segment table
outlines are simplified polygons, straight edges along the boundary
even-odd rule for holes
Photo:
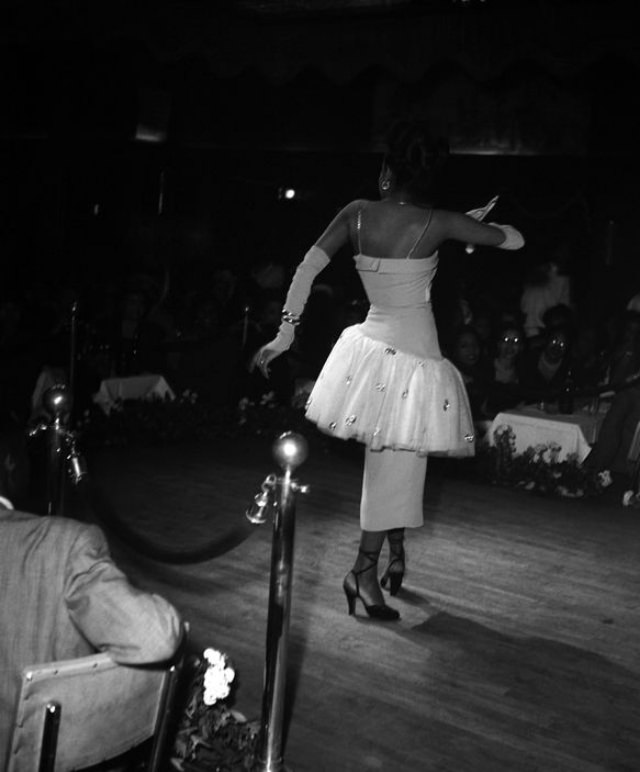
[[[159,374],[148,374],[136,376],[108,378],[102,381],[98,391],[93,397],[93,402],[99,405],[107,415],[118,401],[127,400],[161,398],[175,400],[175,394],[163,376]]]
[[[499,413],[492,421],[488,433],[488,443],[494,445],[494,430],[503,425],[508,425],[513,429],[515,436],[516,453],[521,454],[529,447],[548,444],[553,442],[561,447],[557,460],[563,460],[568,454],[576,454],[580,462],[586,458],[597,438],[600,425],[604,416],[600,413],[577,412],[572,414],[549,413],[533,406],[529,406]]]

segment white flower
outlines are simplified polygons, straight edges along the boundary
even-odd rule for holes
[[[604,488],[609,487],[613,482],[610,470],[602,470],[597,474],[597,478],[600,484]]]
[[[551,441],[548,446],[550,458],[550,463],[557,463],[561,450],[561,446],[557,442]]]
[[[203,655],[211,667],[218,668],[223,668],[225,665],[225,658],[224,654],[218,651],[211,648],[206,648]]]
[[[260,403],[261,406],[273,407],[275,404],[275,391],[270,391],[265,393],[261,396]]]
[[[230,685],[233,681],[235,677],[235,672],[228,664],[225,655],[218,651],[209,648],[204,651],[204,657],[208,663],[208,667],[204,675],[204,691],[203,700],[206,705],[212,705],[228,696],[230,691]]]
[[[626,507],[632,507],[636,508],[640,507],[640,494],[636,493],[632,490],[628,490],[624,492],[622,499],[622,505]]]

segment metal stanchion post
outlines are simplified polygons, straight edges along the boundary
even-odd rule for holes
[[[260,740],[256,772],[281,772],[286,769],[283,759],[283,723],[289,622],[294,546],[295,520],[295,492],[308,492],[308,487],[298,484],[291,476],[293,471],[306,460],[308,453],[307,441],[301,435],[289,432],[280,436],[273,445],[274,457],[284,472],[283,476],[274,480],[270,475],[263,485],[263,492],[256,499],[268,497],[270,491],[276,493],[277,501],[273,507],[274,514],[265,667]],[[253,522],[264,522],[266,518],[261,516]],[[264,512],[264,502],[260,514]]]
[[[77,324],[78,302],[74,301],[71,306],[70,321],[69,363],[69,386],[72,393],[75,393],[76,362],[77,356]]]
[[[64,510],[66,463],[66,440],[71,404],[71,396],[66,386],[57,384],[46,391],[43,398],[44,407],[52,419],[47,428],[47,515],[62,515]]]
[[[69,428],[69,421],[72,403],[72,396],[66,385],[60,384],[52,387],[46,391],[43,397],[43,404],[50,418],[50,423],[42,422],[29,431],[29,436],[35,437],[43,432],[46,436],[46,448],[47,456],[46,479],[47,515],[62,515],[64,511],[66,479],[68,475],[77,486],[87,475],[86,463],[76,446],[76,436]]]

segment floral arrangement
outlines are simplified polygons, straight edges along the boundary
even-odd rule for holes
[[[564,460],[560,460],[561,447],[555,442],[528,447],[523,453],[516,453],[515,434],[510,426],[504,424],[497,427],[493,434],[494,444],[481,450],[485,474],[496,484],[517,486],[528,490],[546,494],[567,497],[580,497],[600,494],[611,482],[610,474],[602,472],[598,473],[584,467],[580,462],[577,454],[570,454]]]
[[[193,673],[186,698],[186,703],[178,726],[171,759],[172,769],[188,772],[190,762],[220,772],[238,772],[252,769],[255,765],[259,727],[259,721],[249,721],[240,713],[232,709],[226,704],[235,678],[235,672],[225,654],[208,647],[203,653],[203,658],[195,660]]]
[[[107,415],[99,406],[93,406],[85,411],[76,423],[76,428],[84,444],[95,446],[119,446],[143,444],[160,444],[205,437],[228,422],[223,409],[200,400],[196,392],[186,390],[176,398],[154,396],[143,400],[117,400]]]

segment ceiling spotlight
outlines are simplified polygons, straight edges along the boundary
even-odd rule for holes
[[[294,188],[288,187],[280,187],[278,190],[278,198],[282,200],[292,200],[297,197],[297,192]]]

